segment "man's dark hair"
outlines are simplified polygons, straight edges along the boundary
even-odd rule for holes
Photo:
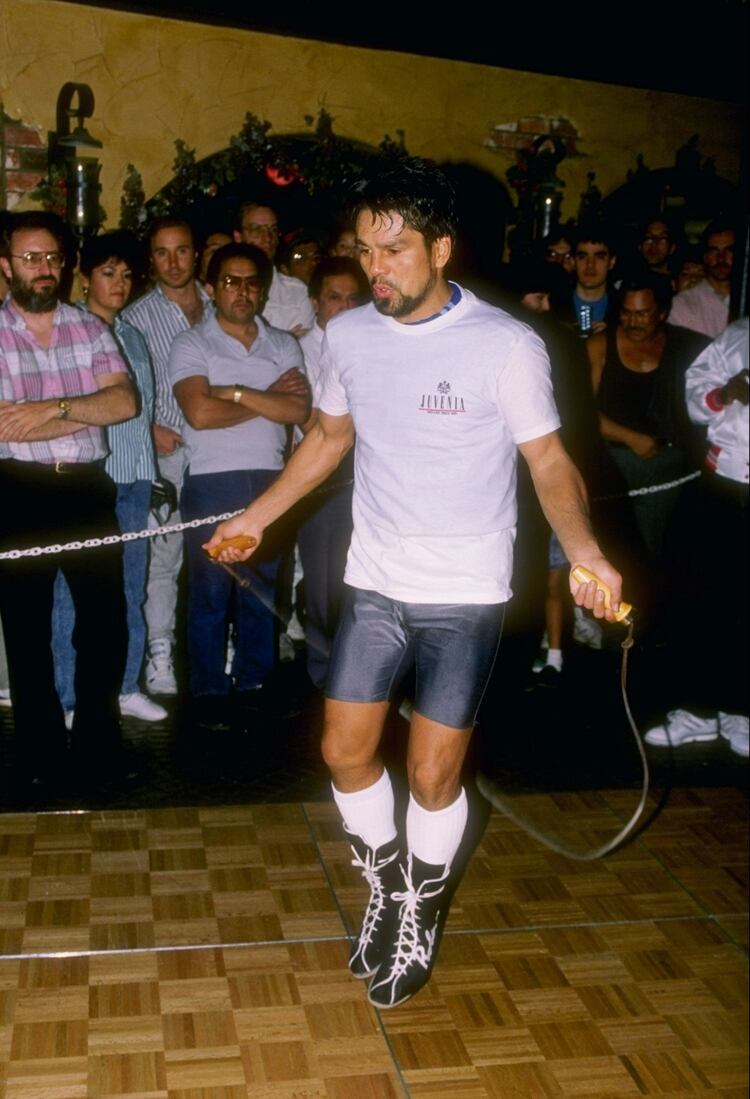
[[[531,257],[515,261],[504,269],[502,275],[502,284],[509,294],[519,299],[530,293],[542,293],[561,296],[570,294],[570,281],[568,276],[557,263],[551,263]]]
[[[702,254],[707,250],[709,237],[719,233],[731,232],[736,234],[736,224],[731,220],[725,217],[719,217],[710,222],[705,228],[701,234],[699,242]]]
[[[34,210],[8,214],[3,229],[1,247],[3,256],[8,259],[11,254],[11,239],[14,233],[29,230],[43,230],[49,232],[55,239],[59,250],[65,252],[68,260],[71,249],[71,235],[66,225],[59,216],[51,212]]]
[[[142,249],[137,239],[132,233],[125,231],[112,231],[86,240],[81,248],[79,268],[82,275],[90,276],[94,268],[101,266],[109,261],[124,262],[131,270],[136,280],[143,266]]]
[[[603,243],[608,249],[611,256],[617,256],[617,247],[615,237],[612,228],[599,220],[582,222],[573,233],[573,240],[574,252],[581,243]]]
[[[271,196],[260,193],[243,201],[236,210],[233,221],[233,229],[239,233],[242,229],[242,223],[246,212],[251,209],[256,208],[266,208],[271,209],[278,217],[276,205]]]
[[[308,291],[310,298],[317,300],[322,292],[323,283],[326,278],[344,275],[350,275],[355,279],[364,304],[370,298],[370,288],[369,283],[359,263],[349,257],[340,256],[324,257],[317,266],[310,280]]]
[[[209,261],[206,276],[206,283],[215,288],[219,277],[222,265],[229,260],[240,258],[249,260],[254,264],[261,281],[262,292],[264,296],[268,293],[273,276],[273,264],[266,254],[258,247],[244,243],[234,242],[225,245],[216,250]]]
[[[374,216],[387,216],[394,213],[399,214],[407,227],[420,233],[428,246],[444,236],[455,240],[457,225],[455,190],[444,172],[433,161],[415,157],[405,157],[371,178],[359,181],[351,188],[347,203],[349,216],[353,222],[362,211],[367,210]]]
[[[651,290],[659,312],[668,313],[674,293],[669,276],[656,274],[648,270],[641,271],[636,269],[625,276],[617,289],[614,305],[616,315],[622,307],[626,294]]]
[[[147,244],[150,252],[155,237],[161,230],[173,228],[180,228],[186,230],[189,234],[195,249],[195,234],[192,225],[185,219],[177,216],[169,215],[164,215],[154,219],[149,225],[147,233]]]

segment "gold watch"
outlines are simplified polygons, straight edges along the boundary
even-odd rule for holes
[[[62,398],[58,401],[59,417],[62,420],[67,419],[71,410],[71,403],[69,399]]]
[[[244,388],[241,384],[236,384],[234,388],[233,397],[233,403],[240,403],[242,395]]]

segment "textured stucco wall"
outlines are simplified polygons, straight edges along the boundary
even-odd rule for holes
[[[96,96],[96,112],[88,128],[103,141],[102,200],[112,225],[119,215],[119,199],[127,162],[133,162],[141,171],[148,196],[170,179],[175,137],[195,147],[199,158],[223,148],[249,110],[273,123],[273,133],[305,132],[304,115],[316,115],[322,105],[333,115],[337,134],[377,144],[385,134],[404,129],[408,151],[441,159],[468,160],[502,178],[514,159],[511,151],[493,151],[483,146],[494,125],[530,115],[562,116],[574,123],[585,158],[564,160],[559,173],[566,182],[563,216],[574,216],[590,169],[604,195],[623,182],[639,151],[650,168],[671,166],[676,148],[698,132],[701,154],[714,157],[718,174],[736,182],[739,174],[741,110],[730,105],[688,97],[452,62],[173,21],[44,0],[4,0],[0,9],[0,99],[8,115],[45,132],[53,128],[57,93],[65,81],[88,82]]]

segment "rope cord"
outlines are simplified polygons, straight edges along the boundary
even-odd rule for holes
[[[620,690],[627,719],[638,750],[642,766],[641,794],[636,808],[628,821],[615,837],[599,847],[583,852],[574,850],[554,840],[546,834],[518,816],[510,806],[497,783],[482,772],[477,773],[476,784],[482,795],[495,807],[521,828],[551,850],[577,861],[594,861],[606,856],[622,845],[633,834],[641,820],[646,807],[649,790],[650,774],[645,750],[631,710],[627,693],[627,669],[629,652],[633,645],[633,621],[628,624],[628,634],[621,644],[622,654],[620,673]]]

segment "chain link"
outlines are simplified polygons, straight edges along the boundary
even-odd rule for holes
[[[0,553],[0,560],[14,560],[27,557],[36,557],[112,545],[181,532],[187,529],[194,529],[205,525],[219,523],[241,514],[244,509],[193,520],[164,525],[139,531],[69,542],[25,549],[14,549]],[[597,502],[627,497],[632,497],[670,490],[701,476],[699,472],[694,472],[679,479],[658,485],[631,490],[626,493],[594,497]]]
[[[13,560],[25,557],[35,557],[111,545],[180,532],[187,529],[194,529],[208,524],[221,522],[241,514],[244,509],[198,519],[160,526],[140,531],[70,542],[63,544],[56,544],[20,550],[16,549],[0,553],[0,560]]]

